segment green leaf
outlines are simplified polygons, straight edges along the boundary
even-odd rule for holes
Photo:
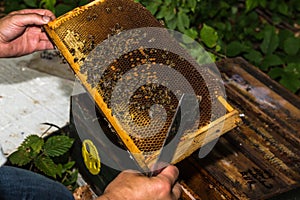
[[[280,42],[279,47],[282,49],[284,49],[284,44],[287,39],[291,37],[295,37],[294,36],[293,32],[292,32],[288,30],[281,30],[279,33],[279,38]]]
[[[216,62],[217,56],[212,53],[208,52],[209,58],[210,56],[210,61],[213,61],[211,62],[207,62],[207,61],[203,64],[211,64],[212,62]],[[208,58],[207,60],[209,60]]]
[[[24,0],[24,2],[27,6],[35,8],[39,7],[38,6],[36,0]]]
[[[36,143],[41,143],[39,142],[44,140],[43,139],[37,135],[31,135],[27,136],[21,144],[19,148],[25,148],[30,147]]]
[[[167,6],[163,5],[164,6],[161,6],[156,16],[157,19],[161,19],[165,17],[169,12],[173,12],[169,10]]]
[[[276,79],[282,77],[282,76],[284,72],[283,68],[279,67],[275,67],[271,69],[268,74],[272,79]]]
[[[222,49],[221,45],[216,45],[215,50],[217,52],[221,51]]]
[[[300,80],[292,77],[291,76],[287,76],[283,78],[280,81],[281,84],[294,93],[296,93],[300,88]]]
[[[87,4],[91,1],[87,0],[80,0],[78,4],[78,6],[82,6]],[[71,1],[73,0],[69,0]]]
[[[272,68],[268,74],[273,78],[275,79],[279,77],[290,76],[296,79],[300,78],[300,64],[298,63],[291,63],[286,67],[284,68],[280,67],[276,67]]]
[[[158,0],[160,1],[153,1],[151,4],[147,5],[147,9],[153,14],[151,15],[155,15],[159,9],[160,5],[161,7],[162,1]]]
[[[282,16],[276,13],[272,15],[272,23],[274,23],[276,25],[280,24],[283,20]]]
[[[23,166],[30,163],[31,162],[33,158],[32,157],[28,152],[24,151],[22,151],[18,150],[18,151],[13,152],[8,158],[10,162],[14,165]]]
[[[247,51],[249,47],[248,47],[245,45],[237,41],[234,41],[232,42],[227,46],[226,51],[226,55],[230,57],[233,57],[238,55],[242,53],[243,52]]]
[[[52,156],[50,157],[60,156],[64,154],[70,149],[72,145],[74,140],[70,138],[67,136],[52,136],[54,137],[50,137],[45,143],[44,147],[44,151],[45,155]]]
[[[55,178],[56,178],[57,172],[57,166],[50,157],[43,155],[39,156],[34,160],[34,162],[35,166],[44,173],[48,176]]]
[[[168,21],[174,19],[176,16],[175,12],[167,12],[165,16],[164,17],[165,20]],[[171,10],[173,10],[172,7]]]
[[[43,8],[48,9],[55,13],[55,8],[56,0],[42,0],[40,3],[39,7]]]
[[[63,0],[63,3],[68,4],[75,4],[75,6],[78,2],[78,0],[74,1],[75,0]]]
[[[268,8],[271,10],[277,9],[276,8],[278,4],[279,3],[275,1],[271,1],[268,3]]]
[[[47,0],[41,0],[39,4],[39,7],[42,8],[47,2]]]
[[[246,0],[246,12],[248,12],[252,10],[258,6],[260,1],[261,0]]]
[[[56,165],[56,176],[57,174],[59,178],[60,177],[61,178],[63,173],[64,173],[63,167],[61,163],[60,163]]]
[[[18,150],[22,151],[26,151],[30,154],[32,155],[34,154],[38,154],[41,150],[44,144],[44,140],[40,137],[36,135],[30,135],[25,138],[25,139],[19,147]]]
[[[60,16],[64,14],[73,9],[74,8],[70,5],[62,4],[58,4],[55,8],[56,11],[55,12],[56,16]]]
[[[287,3],[285,2],[280,2],[282,3],[278,4],[278,9],[279,13],[283,14],[284,15],[288,15],[289,11],[289,8]]]
[[[175,30],[175,29],[177,26],[177,19],[175,18],[173,19],[172,19],[168,21],[166,21],[166,25],[169,29],[174,30]]]
[[[13,1],[5,1],[5,6],[4,4],[5,12],[6,14],[16,10],[20,10],[26,8],[27,6],[23,3],[22,3],[19,1],[15,1],[11,0]]]
[[[46,7],[53,8],[54,8],[55,5],[57,1],[55,0],[47,0],[46,3]]]
[[[218,39],[219,39],[217,31],[212,27],[208,26],[209,25],[204,24],[202,30],[201,28],[200,35],[201,39],[206,46],[210,48],[212,48],[216,46],[217,44]]]
[[[192,12],[195,12],[195,9],[197,5],[197,0],[188,0],[187,3],[188,3],[188,7],[191,8]]]
[[[177,18],[177,26],[179,31],[183,32],[187,29],[185,28],[189,28],[190,24],[189,18],[187,14],[182,10],[181,9],[178,13]]]
[[[172,2],[172,0],[164,0],[164,4],[166,5],[170,5]]]
[[[28,135],[18,148],[18,150],[14,152],[14,153],[10,155],[9,160],[14,164],[21,166],[25,165],[31,162],[40,152],[44,144],[44,142],[42,138],[36,135]]]
[[[64,178],[62,183],[66,186],[73,185],[75,182],[76,184],[76,182],[78,178],[78,170],[74,170],[74,171],[67,173]]]
[[[272,54],[277,48],[279,45],[279,38],[275,31],[275,28],[270,26],[266,26],[268,27],[264,30],[264,39],[261,45],[261,48],[262,52],[268,55]]]
[[[289,55],[296,55],[298,53],[300,46],[300,40],[299,38],[291,37],[287,39],[284,42],[284,51]]]
[[[267,4],[267,0],[260,0],[259,3],[260,6],[264,8],[266,8]]]
[[[293,56],[291,55],[289,55],[283,56],[283,58],[286,64],[287,63],[300,63],[300,57],[298,54]]]
[[[37,135],[30,135],[26,137],[24,141],[20,146],[19,149],[22,150],[29,148],[31,148],[34,152],[39,153],[42,148],[42,147],[44,144],[44,140],[40,137]]]
[[[238,13],[238,8],[235,6],[234,5],[231,9],[232,14],[235,15]]]
[[[294,1],[295,5],[295,9],[298,11],[300,11],[300,2],[296,0]]]
[[[197,30],[193,29],[189,29],[185,31],[183,37],[183,41],[186,43],[192,43],[196,41],[194,40],[198,37],[198,33]]]
[[[276,67],[270,70],[269,74],[271,78],[276,79],[280,78],[280,80],[279,82],[284,86],[291,91],[295,93],[296,92],[300,89],[300,64],[296,63],[291,63],[286,67],[284,68]]]
[[[293,74],[294,77],[299,78],[300,78],[300,63],[290,63],[287,65],[288,66],[284,68],[284,71],[289,72],[287,73]]]
[[[212,54],[207,53],[204,48],[200,48],[196,46],[197,47],[192,47],[187,49],[187,50],[190,54],[200,65],[205,64],[209,64],[213,63],[213,61],[211,55]]]
[[[262,54],[258,51],[251,49],[249,52],[244,55],[245,58],[251,62],[255,64],[257,64],[261,63],[261,62],[263,58]]]
[[[267,55],[262,62],[261,67],[260,65],[260,69],[264,70],[265,71],[266,71],[270,68],[268,67],[277,66],[284,64],[284,63],[280,57],[276,55],[272,54],[273,55]]]
[[[75,161],[71,161],[67,163],[62,166],[63,172],[64,172],[70,169],[75,165]]]
[[[41,152],[39,151],[41,151],[44,144],[44,140],[41,138],[40,138],[34,142],[31,146],[34,152],[39,153]]]

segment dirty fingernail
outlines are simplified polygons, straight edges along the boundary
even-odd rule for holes
[[[51,18],[48,16],[43,16],[43,21],[47,23],[50,22]]]

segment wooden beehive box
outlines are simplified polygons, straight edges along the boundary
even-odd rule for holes
[[[182,181],[194,192],[199,196],[199,199],[239,199],[248,200],[268,199],[272,197],[277,200],[296,199],[300,199],[300,129],[300,101],[299,97],[291,93],[256,68],[241,58],[235,59],[226,59],[218,63],[219,68],[222,73],[224,79],[229,102],[243,115],[243,123],[220,138],[219,142],[211,153],[203,159],[199,159],[196,154],[178,164],[181,174]],[[289,191],[293,191],[287,194],[282,194]]]

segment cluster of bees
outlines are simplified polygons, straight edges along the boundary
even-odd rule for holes
[[[157,71],[153,70],[154,67],[171,68],[184,76],[192,86],[199,100],[199,105],[201,116],[199,127],[205,125],[210,122],[210,108],[211,104],[208,90],[202,76],[197,69],[183,57],[166,49],[152,48],[146,48],[142,45],[145,39],[150,43],[155,39],[145,37],[137,33],[131,33],[132,35],[125,35],[124,38],[120,37],[115,43],[99,48],[96,44],[95,36],[89,34],[82,49],[68,49],[74,58],[74,62],[79,62],[83,63],[80,67],[80,73],[86,75],[86,81],[91,87],[96,89],[102,98],[108,109],[112,109],[112,102],[113,94],[119,81],[125,81],[128,86],[121,91],[117,92],[117,99],[122,100],[128,97],[127,89],[136,87],[138,80],[147,80],[144,84],[140,85],[130,98],[128,111],[122,111],[122,109],[111,113],[121,119],[128,119],[124,116],[130,116],[132,121],[139,126],[148,126],[153,116],[151,109],[153,105],[162,105],[166,112],[167,116],[165,127],[158,134],[153,137],[149,137],[143,142],[137,138],[133,138],[141,150],[148,151],[151,146],[151,150],[155,150],[155,145],[149,145],[143,146],[143,144],[151,144],[152,140],[159,144],[163,142],[164,138],[178,105],[178,96],[182,95],[183,91],[172,91],[167,86],[177,81],[176,85],[180,84],[180,80],[175,80],[166,74],[165,78],[166,84],[160,84],[155,81],[159,75]],[[110,30],[109,37],[120,33],[125,29],[117,22]],[[87,16],[88,21],[98,19],[97,15],[92,14]],[[78,50],[88,57],[77,58],[76,53]],[[138,48],[131,50],[131,44],[140,45]],[[109,7],[104,10],[109,14],[113,11]],[[119,12],[124,8],[118,7]],[[158,149],[162,146],[157,145]]]

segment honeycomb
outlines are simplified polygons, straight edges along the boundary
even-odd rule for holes
[[[178,107],[179,97],[184,93],[191,90],[195,93],[199,104],[200,119],[196,121],[194,126],[197,130],[207,125],[213,120],[223,116],[221,105],[215,100],[220,94],[214,94],[220,91],[217,84],[209,87],[203,77],[204,72],[209,79],[214,78],[211,72],[206,70],[207,66],[201,66],[202,72],[194,68],[196,64],[185,58],[190,56],[183,48],[170,37],[168,32],[162,31],[158,38],[157,33],[139,32],[129,32],[125,35],[119,34],[130,30],[148,27],[163,28],[162,24],[158,21],[141,5],[130,0],[97,0],[69,12],[46,25],[45,30],[72,68],[109,122],[114,133],[118,135],[130,152],[141,153],[145,158],[153,152],[160,150],[165,143],[171,141],[176,131],[166,137],[177,107]],[[170,70],[181,74],[190,84],[192,88],[185,88],[180,79],[174,78],[176,74],[170,74]],[[103,41],[107,41],[114,36],[120,35],[117,41],[113,41],[113,45],[103,45]],[[118,96],[114,93],[120,81],[125,80],[127,85],[119,88]],[[135,88],[129,97],[125,90],[129,87]],[[149,47],[153,41],[162,48],[153,48]],[[210,112],[216,107],[220,108],[220,113]],[[176,53],[168,50],[176,48]],[[140,84],[140,80],[144,80],[144,84]],[[125,53],[121,53],[124,49],[127,49]],[[161,116],[161,110],[165,111]],[[131,49],[133,43],[135,48]],[[111,61],[111,57],[116,58]],[[124,102],[124,98],[129,100]]]

